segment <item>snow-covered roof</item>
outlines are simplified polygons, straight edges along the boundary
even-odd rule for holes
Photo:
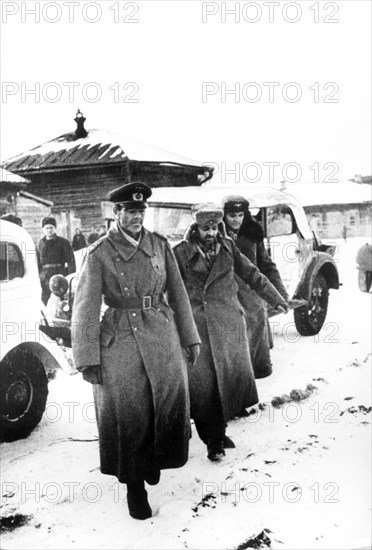
[[[20,190],[22,191],[19,191],[19,195],[32,200],[36,202],[38,202],[47,206],[53,206],[54,203],[51,201],[35,195],[31,193],[24,191]]]
[[[125,160],[144,162],[152,162],[171,165],[189,166],[203,169],[203,164],[199,162],[143,142],[116,133],[98,129],[88,129],[86,137],[76,138],[75,132],[69,132],[18,155],[6,160],[3,164],[9,169],[19,171],[45,169],[83,165],[123,162]]]

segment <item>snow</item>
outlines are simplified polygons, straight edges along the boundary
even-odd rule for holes
[[[337,291],[331,291],[329,311],[325,326],[317,337],[301,337],[295,331],[291,314],[272,317],[275,345],[273,352],[274,372],[271,377],[258,381],[260,400],[266,406],[251,416],[229,423],[228,432],[236,444],[236,449],[227,450],[225,459],[218,464],[207,461],[205,448],[193,430],[189,461],[183,469],[163,471],[159,485],[147,488],[154,516],[143,522],[132,519],[127,511],[125,486],[118,484],[115,477],[100,475],[97,437],[91,386],[83,382],[80,375],[68,377],[62,372],[51,382],[47,412],[38,428],[25,440],[2,445],[2,512],[4,516],[18,513],[32,516],[27,524],[2,535],[2,546],[8,549],[110,548],[133,549],[234,549],[265,529],[273,549],[345,549],[370,547],[370,466],[371,414],[362,412],[371,405],[370,374],[371,295],[358,291],[355,254],[366,238],[355,238],[346,242],[338,241],[337,257],[343,286]],[[304,390],[309,383],[316,387],[309,398],[277,409],[270,405],[271,399],[298,389]]]
[[[106,156],[111,148],[120,147],[111,154],[109,158],[127,158],[138,161],[164,162],[203,167],[202,163],[193,160],[126,136],[121,134],[99,129],[87,129],[88,134],[87,137],[73,141],[66,141],[66,134],[44,143],[26,152],[24,152],[7,160],[7,163],[12,163],[28,156],[45,155],[51,153],[57,153],[63,151],[68,151],[76,148],[80,149],[84,147],[88,150],[95,146],[100,144],[107,147],[98,158],[101,159]]]

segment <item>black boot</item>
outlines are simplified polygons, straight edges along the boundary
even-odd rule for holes
[[[150,485],[156,485],[159,483],[160,479],[160,470],[157,468],[148,468],[144,474],[144,478],[146,482]]]
[[[235,448],[235,444],[234,444],[233,440],[226,435],[225,435],[223,439],[223,444],[225,449],[229,448],[227,449]]]
[[[135,519],[144,520],[152,517],[152,511],[147,499],[147,492],[144,487],[144,480],[139,480],[127,484],[127,502],[130,515]]]
[[[209,439],[207,445],[208,453],[208,457],[211,461],[218,462],[222,459],[225,454],[224,448],[223,439]]]

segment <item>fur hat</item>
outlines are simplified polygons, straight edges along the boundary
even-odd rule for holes
[[[55,218],[51,216],[47,216],[42,219],[41,226],[43,227],[46,225],[52,225],[56,228],[57,227],[57,223]]]
[[[193,206],[192,210],[195,221],[199,226],[209,226],[218,224],[222,221],[223,217],[223,212],[218,206],[211,203],[205,203],[203,204],[198,204]]]

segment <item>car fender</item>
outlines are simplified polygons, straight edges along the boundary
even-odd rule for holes
[[[22,342],[15,345],[11,340],[2,345],[2,360],[16,350],[25,350],[29,351],[34,355],[38,357],[43,364],[46,372],[52,372],[61,367],[67,375],[76,373],[76,370],[73,365],[69,363],[67,357],[60,346],[56,343],[46,341],[46,335],[42,345],[39,341],[29,342]]]
[[[329,288],[338,289],[340,285],[339,280],[339,276],[335,260],[328,254],[323,252],[316,252],[314,256],[310,260],[307,266],[305,266],[301,279],[296,289],[294,296],[295,299],[303,298],[309,300],[313,282],[318,273],[321,273],[325,278]]]

